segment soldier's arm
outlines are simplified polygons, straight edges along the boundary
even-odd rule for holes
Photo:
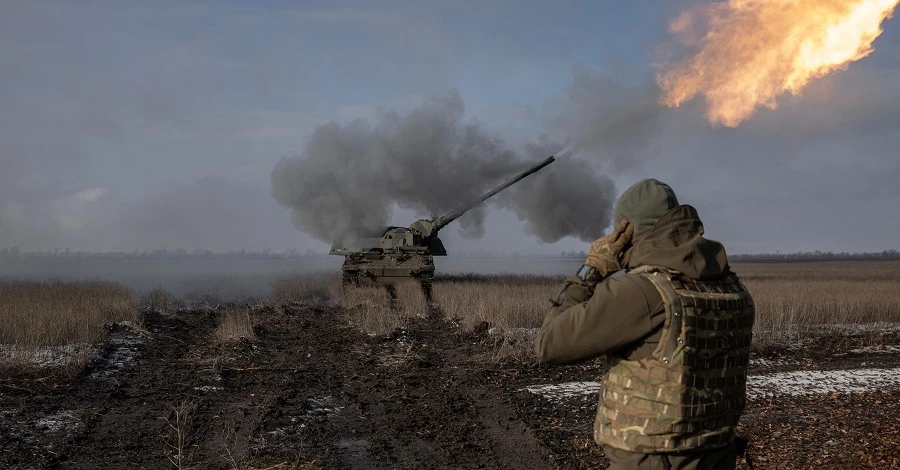
[[[651,284],[633,275],[611,277],[594,286],[576,277],[567,279],[562,293],[548,312],[535,342],[535,350],[539,361],[551,364],[569,364],[591,359],[627,346],[650,335],[661,326],[663,320],[661,315],[662,301]]]

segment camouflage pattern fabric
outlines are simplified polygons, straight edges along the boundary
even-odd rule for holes
[[[663,297],[666,317],[659,344],[651,356],[639,361],[610,356],[610,366],[602,381],[603,388],[596,418],[594,436],[598,443],[636,453],[667,453],[719,448],[730,444],[734,436],[734,429],[745,406],[747,369],[755,313],[752,298],[737,276],[730,273],[722,280],[702,281],[692,280],[674,270],[644,265],[631,271],[650,280]]]

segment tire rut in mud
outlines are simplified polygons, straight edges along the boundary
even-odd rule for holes
[[[118,373],[105,374],[102,369],[108,366],[102,359],[87,370],[71,398],[62,401],[65,407],[81,407],[89,418],[85,420],[81,432],[73,436],[49,463],[54,468],[125,468],[132,467],[163,468],[170,465],[168,458],[173,452],[168,444],[170,432],[169,422],[186,430],[190,423],[184,419],[203,403],[197,401],[198,389],[215,379],[212,373],[204,374],[198,370],[198,360],[209,346],[208,339],[215,324],[215,313],[199,312],[171,315],[148,312],[145,316],[145,325],[152,339],[144,345],[134,368]],[[175,423],[173,413],[176,408],[180,412],[179,423]]]
[[[305,456],[313,458],[327,468],[373,469],[388,468],[553,468],[548,452],[515,414],[515,410],[504,391],[504,375],[492,364],[474,360],[490,348],[473,335],[460,333],[458,328],[439,319],[417,319],[387,338],[371,338],[338,326],[337,337],[354,340],[325,344],[330,352],[316,362],[331,373],[298,385],[296,392],[287,397],[280,414],[267,422],[262,434],[269,436],[266,450],[283,449],[291,436]],[[318,342],[330,335],[318,335]]]

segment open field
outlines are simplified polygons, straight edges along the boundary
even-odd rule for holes
[[[140,295],[143,312],[129,291],[113,284],[19,284],[4,292],[5,318],[45,318],[41,324],[2,322],[4,335],[23,344],[54,345],[103,342],[81,374],[60,376],[35,373],[0,375],[0,468],[303,468],[557,468],[574,469],[603,468],[605,457],[589,440],[603,360],[568,367],[541,367],[530,355],[530,333],[541,322],[548,300],[559,287],[561,276],[444,276],[434,285],[434,306],[427,305],[416,284],[398,286],[394,309],[385,289],[343,289],[332,277],[296,276],[281,279],[267,299],[231,303],[179,297],[176,291]],[[900,441],[894,418],[900,411],[900,262],[764,264],[735,266],[757,298],[759,322],[750,373],[749,403],[740,432],[752,439],[756,468],[900,469],[895,450]]]

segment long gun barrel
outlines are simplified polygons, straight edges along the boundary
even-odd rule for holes
[[[510,186],[531,175],[539,171],[550,164],[555,161],[555,156],[550,156],[539,164],[521,173],[505,183],[483,195],[473,202],[458,208],[447,214],[441,217],[436,221],[438,229],[450,223],[461,216],[469,210],[487,200]]]

